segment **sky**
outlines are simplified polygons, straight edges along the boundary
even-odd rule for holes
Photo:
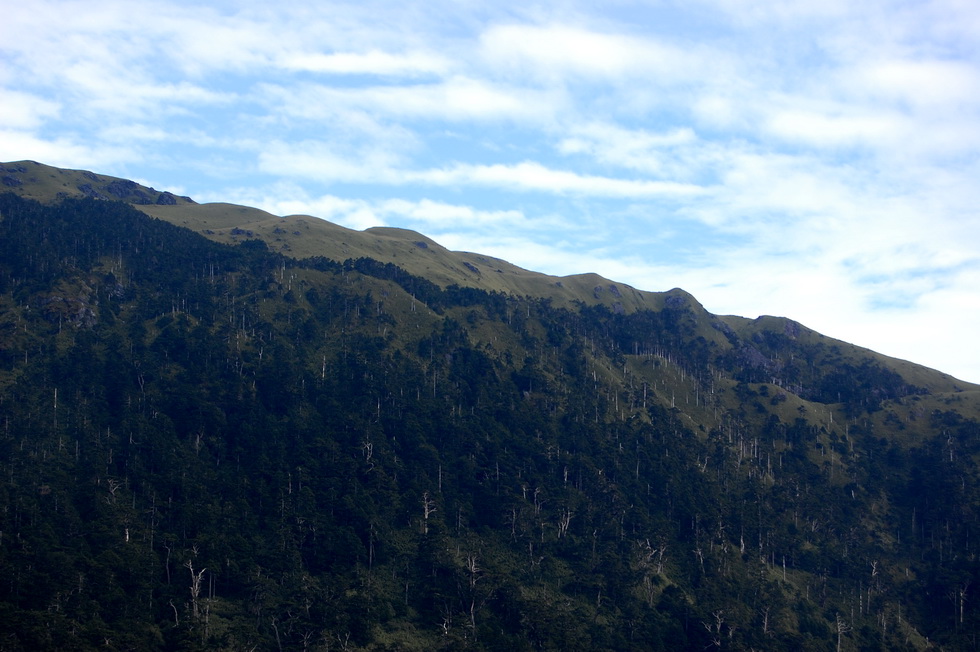
[[[223,2],[36,1],[5,4],[0,29],[0,161],[24,160],[124,177],[205,202],[223,201],[259,207],[277,214],[311,214],[357,230],[382,224],[417,230],[447,247],[497,256],[528,269],[558,275],[592,272],[649,292],[683,287],[715,314],[787,316],[822,333],[980,383],[980,9],[974,0],[901,1],[897,0],[715,0],[567,2],[436,0],[419,3],[360,1]]]

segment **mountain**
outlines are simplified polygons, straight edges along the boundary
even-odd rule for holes
[[[308,216],[281,217],[231,204],[201,204],[122,179],[24,162],[0,163],[0,295],[0,649],[674,650],[977,649],[979,623],[980,387],[821,335],[787,318],[714,316],[684,291],[645,292],[590,274],[559,278],[524,270],[492,257],[447,250],[422,234],[391,228],[354,231]]]

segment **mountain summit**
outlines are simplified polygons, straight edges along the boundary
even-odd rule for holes
[[[447,250],[422,234],[388,227],[356,232],[309,216],[274,216],[250,207],[196,202],[121,179],[24,161],[0,166],[0,397],[0,458],[4,462],[0,512],[0,648],[13,649],[682,650],[975,649],[979,624],[980,386],[823,336],[788,318],[714,316],[684,291],[646,292],[590,274],[558,278],[525,270],[493,257]]]

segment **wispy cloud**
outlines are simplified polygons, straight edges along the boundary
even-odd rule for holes
[[[706,194],[709,190],[696,184],[580,174],[572,171],[550,168],[534,161],[525,161],[514,164],[475,165],[459,163],[442,168],[412,169],[398,166],[398,156],[381,148],[370,148],[359,151],[356,159],[338,154],[325,144],[308,143],[296,148],[278,144],[260,156],[261,166],[266,172],[287,176],[300,176],[327,183],[377,184],[399,186],[413,184],[429,186],[454,187],[480,186],[513,192],[536,192],[593,197],[634,198],[660,198],[685,197]]]
[[[677,81],[705,71],[708,63],[698,55],[699,48],[682,48],[654,38],[639,38],[621,33],[604,33],[580,27],[559,24],[549,25],[516,24],[490,27],[480,35],[480,53],[497,75],[534,78],[551,83],[567,83],[584,79],[602,84],[621,81],[625,77],[644,76],[655,83],[662,80]]]
[[[326,53],[318,52],[286,53],[276,62],[280,66],[288,70],[341,75],[368,75],[402,77],[410,77],[430,75],[442,76],[453,68],[451,62],[440,56],[416,52],[404,54],[397,54],[376,50],[372,50],[365,52],[340,52]]]
[[[52,165],[76,169],[81,168],[115,169],[126,162],[140,162],[141,153],[136,149],[123,146],[102,144],[97,145],[69,137],[39,137],[31,131],[4,129],[0,128],[0,160],[6,161],[21,160],[36,160]]]
[[[445,120],[460,122],[496,120],[541,121],[552,116],[563,100],[559,95],[534,89],[511,87],[485,80],[456,76],[431,82],[358,86],[354,88],[333,86],[323,83],[299,83],[288,86],[268,85],[262,87],[263,93],[274,98],[279,109],[291,115],[315,120],[342,112],[357,112],[394,119],[401,118],[426,122]]]
[[[483,185],[511,190],[583,195],[594,197],[638,198],[689,196],[704,194],[706,190],[698,185],[664,181],[629,179],[580,174],[564,170],[552,169],[535,162],[523,162],[513,165],[458,165],[448,168],[408,174],[410,180],[447,186],[470,185]]]
[[[61,109],[58,103],[31,93],[5,89],[0,89],[0,123],[9,129],[32,129],[57,116]]]

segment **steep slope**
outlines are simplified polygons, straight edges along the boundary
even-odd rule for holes
[[[434,250],[448,262],[455,256],[413,233],[366,231],[349,256],[296,258],[245,232],[234,247],[201,237],[201,227],[218,232],[235,220],[176,228],[121,202],[84,198],[42,203],[0,194],[0,562],[0,640],[5,649],[600,649],[926,649],[935,642],[950,649],[972,649],[979,622],[980,429],[976,387],[824,337],[788,319],[715,317],[683,291],[647,295],[654,307],[646,310],[438,282],[385,259]],[[215,207],[218,215],[253,212],[240,207]]]
[[[0,188],[43,203],[49,203],[66,198],[88,197],[107,200],[118,200],[137,205],[185,205],[193,203],[189,198],[155,190],[126,179],[97,174],[89,171],[63,169],[45,165],[32,161],[18,161],[0,164]]]
[[[409,230],[381,227],[359,232],[310,216],[276,216],[257,209],[222,203],[199,205],[187,198],[159,192],[125,180],[80,170],[64,170],[29,161],[0,164],[4,188],[22,196],[48,203],[67,197],[88,197],[128,201],[149,215],[195,231],[214,241],[233,244],[249,239],[262,239],[273,250],[294,258],[324,257],[339,261],[367,258],[397,265],[412,274],[424,277],[444,287],[454,285],[551,299],[565,305],[580,301],[616,306],[628,311],[661,307],[656,293],[643,293],[592,274],[560,278],[525,270],[499,259],[466,252],[451,252],[425,236]]]
[[[932,393],[956,392],[980,388],[930,369],[823,336],[788,319],[772,317],[749,320],[734,316],[717,317],[706,312],[693,296],[679,289],[663,292],[642,291],[591,273],[557,277],[522,269],[503,260],[475,253],[450,251],[424,235],[405,229],[378,227],[358,232],[312,216],[276,216],[255,208],[222,203],[200,204],[124,180],[86,171],[60,169],[29,161],[0,164],[6,188],[21,196],[49,203],[64,197],[87,197],[124,200],[149,215],[191,230],[219,243],[236,244],[250,240],[263,240],[270,250],[297,259],[321,257],[340,262],[364,258],[395,265],[409,274],[424,278],[440,287],[457,286],[551,301],[552,306],[573,309],[580,305],[603,305],[614,312],[661,311],[669,303],[688,306],[695,312],[696,334],[719,347],[740,349],[738,354],[758,360],[756,379],[794,382],[783,374],[778,359],[800,357],[793,344],[835,351],[833,355],[809,363],[828,366],[817,371],[823,373],[836,362],[860,366],[866,360],[897,372],[910,384]],[[791,342],[781,351],[759,351],[756,342],[780,339]]]

